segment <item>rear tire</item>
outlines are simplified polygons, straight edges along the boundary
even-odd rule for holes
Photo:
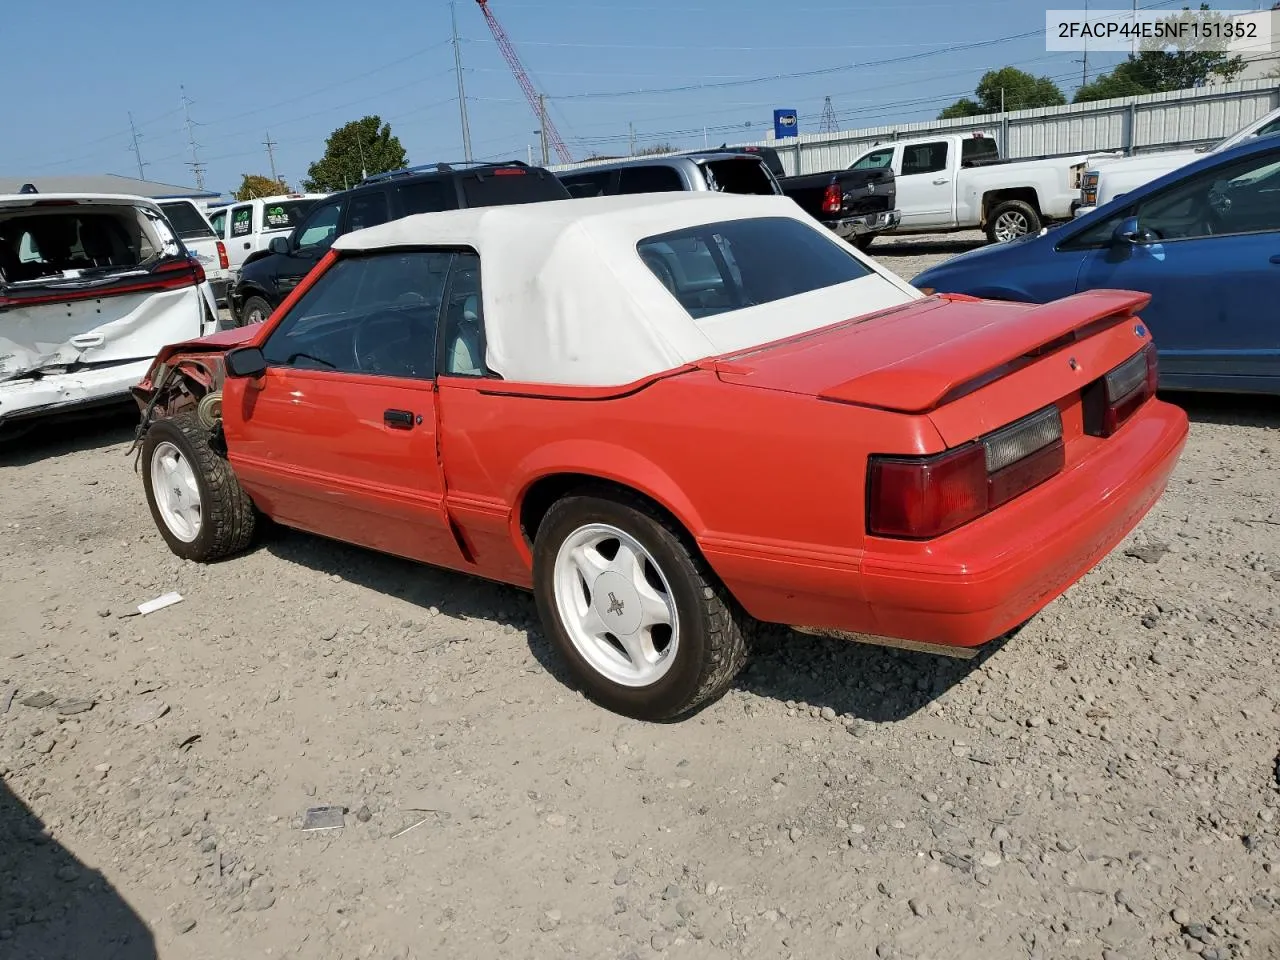
[[[654,721],[674,720],[723,695],[747,660],[747,617],[677,526],[641,499],[607,490],[584,489],[553,504],[538,528],[533,549],[535,597],[545,632],[586,694],[595,702],[626,717]]]
[[[1022,236],[1038,233],[1042,226],[1041,219],[1034,207],[1024,201],[1010,200],[998,204],[990,213],[986,231],[989,242],[994,243],[1008,242]]]
[[[142,449],[144,491],[155,524],[172,552],[183,559],[206,562],[241,552],[252,543],[257,519],[254,506],[236,478],[229,463],[210,448],[208,428],[202,427],[193,411],[153,422],[147,430]]]
[[[868,250],[877,237],[876,233],[867,233],[855,236],[849,241],[853,246],[859,250],[864,252]]]
[[[272,309],[264,298],[256,296],[251,296],[245,302],[240,315],[240,326],[264,322],[270,316]]]

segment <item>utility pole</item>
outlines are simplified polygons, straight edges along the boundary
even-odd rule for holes
[[[467,104],[460,53],[460,45],[457,31],[455,3],[451,0],[450,5],[455,66],[464,154],[465,161],[470,164],[472,160],[472,149],[467,108]]]
[[[132,145],[131,149],[134,152],[138,168],[139,180],[144,179],[144,166],[146,165],[142,158],[139,143],[139,136],[131,112],[128,115],[131,129]]]
[[[205,166],[199,161],[196,142],[194,137],[193,124],[190,114],[189,107],[192,102],[186,95],[184,85],[180,85],[181,100],[184,112],[185,124],[193,160],[187,164],[193,168],[197,188],[202,191],[205,189],[204,178]]]
[[[367,166],[363,152],[362,138],[358,124],[355,131],[362,169],[362,178],[367,179],[368,175],[367,170]]]
[[[547,118],[545,100],[545,95],[540,93],[538,96],[540,127],[539,131],[541,143],[541,155],[543,167],[549,165],[549,147],[547,131]]]
[[[274,156],[274,148],[277,144],[271,138],[268,130],[266,134],[267,139],[262,143],[266,148],[268,153],[271,175],[273,182],[279,182]]]
[[[704,149],[709,149],[709,145],[708,132],[707,128],[704,124]]]
[[[636,140],[633,122],[629,122],[628,126],[629,130],[629,156],[635,156],[635,148]]]

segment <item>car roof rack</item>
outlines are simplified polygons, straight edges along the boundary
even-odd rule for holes
[[[453,171],[477,168],[528,167],[527,163],[517,160],[510,161],[480,162],[439,162],[412,166],[369,176],[360,181],[359,185],[363,185],[381,182],[396,178],[431,172],[445,173]]]

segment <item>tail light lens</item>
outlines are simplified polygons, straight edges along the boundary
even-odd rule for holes
[[[1061,413],[1053,405],[963,446],[936,455],[924,457],[872,456],[868,474],[868,531],[871,535],[900,539],[927,539],[940,536],[980,517],[1057,474],[1065,464]]]
[[[843,193],[839,183],[833,183],[828,185],[825,191],[822,204],[822,209],[824,213],[831,214],[839,213],[843,206]]]
[[[128,278],[131,282],[105,283],[101,285],[73,290],[48,292],[34,291],[28,295],[14,295],[0,296],[0,309],[89,300],[134,293],[181,289],[206,282],[206,275],[202,265],[193,257],[165,261],[152,269],[149,276],[143,279]]]
[[[1146,347],[1112,370],[1085,390],[1084,401],[1085,433],[1103,438],[1112,436],[1147,400],[1155,396],[1158,384],[1158,360],[1155,345],[1149,342]]]
[[[191,273],[194,278],[194,283],[198,285],[206,281],[206,274],[202,264],[194,256],[189,259]]]
[[[229,269],[229,261],[224,243],[219,240],[216,244],[219,266],[220,270],[225,270]]]

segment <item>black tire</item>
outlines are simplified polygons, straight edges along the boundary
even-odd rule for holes
[[[618,491],[585,488],[561,499],[550,508],[537,530],[533,552],[534,593],[543,628],[582,689],[593,701],[619,714],[641,720],[662,721],[678,719],[723,695],[747,661],[749,620],[679,527],[643,500]],[[627,533],[648,551],[667,580],[680,624],[679,642],[670,669],[652,684],[642,687],[624,686],[604,676],[587,662],[573,643],[561,619],[555,596],[554,566],[560,546],[575,530],[592,523],[606,523]]]
[[[240,312],[239,325],[243,326],[264,321],[272,314],[272,308],[263,297],[252,296],[247,298]],[[254,320],[255,313],[260,314],[260,319]]]
[[[864,233],[853,237],[849,242],[857,249],[864,252],[870,248],[878,235],[875,233]]]
[[[257,518],[252,502],[239,483],[229,463],[210,448],[208,429],[200,425],[194,412],[187,412],[171,418],[154,421],[148,429],[142,446],[141,463],[145,494],[155,524],[172,552],[183,559],[204,562],[216,560],[245,550],[253,540]],[[194,539],[186,542],[169,528],[158,505],[153,487],[152,464],[157,448],[165,443],[172,444],[192,467],[200,499],[201,519],[200,528]]]
[[[1002,218],[1026,224],[1025,232],[1018,235],[1037,234],[1042,226],[1040,215],[1030,204],[1019,200],[1009,200],[998,204],[989,214],[986,232],[989,243],[1007,242],[1015,237],[1007,236],[1001,239],[1000,235]]]

